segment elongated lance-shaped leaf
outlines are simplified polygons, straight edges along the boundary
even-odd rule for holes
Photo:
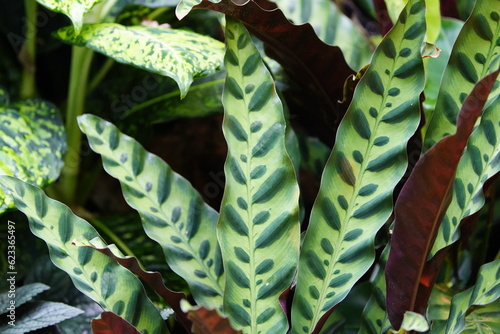
[[[481,266],[477,280],[474,286],[454,296],[452,299],[448,321],[446,327],[445,333],[450,334],[457,334],[462,333],[462,331],[465,326],[465,318],[467,314],[467,311],[471,306],[476,305],[480,306],[489,304],[500,298],[500,259]]]
[[[465,99],[479,80],[489,73],[492,64],[500,51],[500,45],[498,41],[500,37],[500,0],[477,0],[474,10],[462,29],[456,42],[446,69],[442,79],[442,83],[436,104],[435,110],[431,118],[425,135],[424,150],[427,150],[444,136],[456,133],[457,116]]]
[[[384,39],[374,54],[372,63],[358,84],[351,104],[339,128],[334,148],[325,168],[318,196],[313,207],[309,226],[301,252],[297,286],[292,309],[293,333],[311,333],[319,320],[327,311],[343,300],[357,280],[369,269],[374,259],[373,241],[376,233],[389,217],[392,211],[392,192],[407,168],[406,143],[416,130],[419,120],[419,94],[423,91],[424,80],[422,60],[420,50],[425,32],[425,1],[415,0],[409,2],[401,14],[397,24]]]
[[[361,326],[358,334],[385,334],[391,329],[391,325],[387,316],[386,307],[386,289],[385,276],[384,272],[390,248],[390,244],[387,244],[380,257],[372,283],[372,292],[370,298],[363,311],[361,322]]]
[[[124,256],[122,252],[113,244],[109,245],[104,244],[101,239],[97,238],[90,240],[78,238],[72,242],[74,245],[88,247],[108,256],[124,267],[128,269],[151,287],[170,307],[175,312],[177,320],[181,322],[187,331],[191,326],[180,306],[180,301],[186,298],[185,293],[175,292],[165,287],[162,275],[158,272],[144,271],[136,258],[131,256]]]
[[[70,276],[76,288],[98,303],[105,310],[113,312],[127,320],[140,331],[146,331],[150,333],[169,333],[157,309],[148,298],[139,280],[129,271],[110,258],[91,249],[84,247],[77,247],[71,243],[77,236],[86,239],[100,238],[99,234],[89,223],[73,214],[67,206],[49,198],[40,189],[13,177],[7,176],[0,176],[0,183],[7,189],[14,198],[16,207],[28,217],[31,231],[47,243],[52,262]]]
[[[201,197],[189,182],[174,172],[162,159],[148,152],[134,139],[121,133],[114,125],[93,115],[83,115],[78,118],[79,126],[87,136],[92,149],[102,156],[105,170],[120,181],[124,196],[129,205],[137,210],[141,216],[144,229],[148,236],[160,244],[163,250],[168,264],[177,274],[186,280],[197,303],[208,308],[222,310],[223,268],[216,236],[217,212],[204,203]]]
[[[459,162],[477,120],[480,116],[489,94],[494,85],[500,69],[480,80],[466,100],[459,114],[456,134],[444,138],[425,153],[417,163],[399,195],[395,207],[395,221],[391,244],[391,249],[386,267],[387,309],[390,321],[394,328],[399,329],[405,311],[425,312],[429,296],[444,258],[445,252],[439,252],[431,261],[427,262],[427,258],[437,234],[439,225],[443,218],[450,203],[452,192],[454,176]]]
[[[0,104],[0,174],[11,175],[42,188],[57,179],[63,165],[62,158],[66,150],[66,134],[60,114],[54,105],[43,100],[34,98],[10,104],[7,92],[0,88],[0,101],[5,102]],[[4,194],[0,187],[0,213],[13,206],[13,200]]]
[[[500,115],[500,96],[497,96],[490,106],[484,111],[479,125],[474,131],[469,140],[463,155],[460,160],[454,180],[453,193],[452,200],[439,227],[438,233],[429,257],[433,256],[441,249],[457,241],[459,237],[459,224],[464,218],[474,214],[482,208],[485,202],[483,191],[484,183],[493,176],[500,170],[500,136],[500,124],[498,121],[498,115]]]
[[[57,0],[36,0],[41,4],[46,7],[56,12],[62,13],[68,16],[71,20],[73,24],[76,31],[79,32],[82,26],[83,22],[83,18],[84,14],[90,10],[93,6],[102,1],[103,0],[63,0],[65,1]]]
[[[208,75],[216,72],[222,63],[223,51],[223,44],[213,38],[182,30],[176,30],[162,27],[148,26],[127,26],[111,24],[91,24],[83,26],[81,31],[78,35],[72,27],[61,28],[56,33],[59,38],[66,42],[80,46],[85,46],[112,58],[119,62],[132,65],[149,71],[167,76],[175,80],[179,86],[181,98],[185,96],[194,77]]]
[[[229,151],[225,165],[226,183],[218,227],[218,232],[226,274],[226,285],[224,293],[224,309],[234,327],[246,333],[285,333],[288,328],[287,320],[278,300],[279,296],[292,282],[298,259],[300,236],[298,214],[298,203],[299,191],[292,163],[285,149],[285,123],[282,106],[277,94],[270,74],[262,63],[260,55],[243,25],[228,16],[225,34],[227,43],[225,66],[227,73],[223,97],[225,113],[223,128]]]

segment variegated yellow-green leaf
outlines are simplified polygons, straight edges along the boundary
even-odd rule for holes
[[[485,182],[500,171],[500,124],[498,120],[500,113],[500,96],[497,96],[483,113],[480,124],[474,131],[469,139],[466,149],[458,165],[454,181],[453,192],[453,197],[439,228],[438,233],[429,257],[433,256],[441,249],[457,241],[459,237],[459,225],[462,219],[477,212],[483,207],[485,200],[483,193],[483,187]]]
[[[159,243],[163,249],[168,264],[175,272],[186,280],[196,302],[209,309],[221,310],[223,285],[224,283],[222,262],[216,236],[217,212],[204,203],[201,197],[186,180],[176,173],[159,157],[148,152],[134,139],[121,133],[114,125],[95,116],[88,114],[78,118],[79,126],[87,136],[92,149],[102,156],[104,168],[112,176],[118,179],[121,183],[124,196],[129,205],[137,210],[141,216],[145,231],[149,237]]]
[[[68,16],[71,20],[73,24],[76,31],[80,31],[83,23],[83,18],[84,14],[90,10],[93,6],[102,1],[103,0],[36,0],[41,4],[46,7],[56,12],[62,13]]]
[[[93,227],[84,220],[74,215],[66,205],[48,198],[40,189],[13,177],[7,176],[0,176],[0,183],[9,190],[15,201],[16,207],[28,217],[31,231],[47,243],[52,262],[70,276],[76,288],[98,303],[105,310],[114,312],[128,321],[140,331],[158,334],[169,333],[159,312],[148,298],[140,281],[129,271],[108,257],[94,250],[84,247],[78,247],[72,244],[73,240],[77,238],[91,239],[100,237]]]
[[[60,114],[56,107],[52,104],[39,99],[30,99],[8,105],[8,95],[4,90],[0,90],[0,101],[4,101],[0,106],[0,174],[11,175],[40,187],[44,187],[56,179],[59,175],[63,164],[62,157],[66,151],[66,135]],[[4,194],[0,188],[0,213],[13,206],[13,200]]]
[[[329,0],[273,0],[283,12],[287,18],[297,25],[305,23],[310,23],[318,36],[323,42],[340,47],[345,58],[350,67],[357,70],[369,63],[372,51],[367,39],[356,24],[339,10],[336,4]]]
[[[226,274],[226,284],[224,294],[224,310],[234,327],[246,333],[285,333],[288,328],[287,319],[278,300],[279,296],[292,282],[298,258],[300,236],[298,216],[298,204],[299,192],[292,163],[285,149],[285,124],[282,105],[277,95],[271,76],[263,64],[260,55],[252,42],[249,34],[241,23],[228,17],[225,33],[227,44],[225,66],[227,73],[223,97],[223,102],[225,113],[223,129],[229,150],[225,166],[226,183],[218,227],[218,232]]]
[[[448,64],[442,79],[442,85],[438,96],[434,113],[431,118],[425,135],[424,150],[428,149],[446,135],[454,134],[456,130],[457,115],[465,99],[479,80],[489,73],[492,64],[500,51],[500,45],[499,41],[500,35],[500,0],[477,0],[476,5],[473,12],[461,30],[454,47]],[[497,95],[500,88],[498,84],[494,90],[495,94],[490,94],[491,98]]]
[[[434,43],[439,35],[441,23],[440,6],[439,0],[426,0],[426,6],[428,9],[426,12],[426,18],[427,26],[426,37],[426,41],[430,43]],[[387,11],[392,22],[396,24],[398,17],[402,10],[408,2],[408,0],[385,0]]]
[[[449,316],[444,333],[449,334],[457,334],[462,333],[462,331],[465,326],[465,318],[467,314],[467,310],[474,305],[487,305],[497,300],[500,296],[500,259],[481,266],[477,280],[474,286],[456,295],[452,298]]]
[[[185,96],[194,77],[209,75],[216,72],[222,64],[224,45],[220,42],[212,38],[183,30],[176,30],[159,26],[125,26],[111,23],[107,24],[91,24],[83,26],[81,31],[78,35],[72,27],[66,27],[57,31],[57,37],[66,42],[80,46],[85,46],[112,58],[119,62],[136,66],[145,70],[167,76],[175,80],[179,86],[181,97]]]
[[[425,33],[425,3],[421,0],[411,0],[402,12],[397,23],[383,40],[375,52],[370,67],[357,85],[352,102],[337,132],[336,143],[324,171],[319,193],[312,210],[310,222],[301,251],[297,285],[292,308],[292,333],[311,333],[319,320],[327,311],[343,300],[357,280],[369,269],[374,259],[373,241],[376,233],[389,217],[392,210],[392,191],[406,170],[406,143],[416,130],[419,120],[419,97],[424,85],[423,65],[420,51]]]

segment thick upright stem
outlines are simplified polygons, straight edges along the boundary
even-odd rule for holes
[[[66,128],[68,139],[68,150],[64,159],[64,163],[58,195],[64,202],[70,205],[76,204],[76,197],[78,182],[80,159],[80,149],[82,134],[78,127],[76,118],[84,112],[85,101],[87,89],[86,90],[89,71],[94,52],[87,48],[73,46],[68,97],[68,101],[66,111]]]
[[[20,91],[20,98],[23,99],[34,97],[36,92],[35,85],[35,78],[36,64],[35,60],[36,56],[36,36],[37,32],[36,21],[37,4],[35,0],[25,0],[26,30],[25,42],[20,52],[19,57],[23,67],[22,77]]]

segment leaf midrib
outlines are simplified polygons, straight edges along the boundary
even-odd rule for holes
[[[217,280],[213,275],[212,271],[203,263],[203,261],[197,252],[194,250],[184,234],[179,232],[176,227],[171,224],[167,219],[163,218],[169,216],[164,210],[162,205],[158,206],[156,201],[152,199],[151,192],[146,192],[145,197],[149,200],[153,207],[159,209],[158,215],[159,217],[161,213],[161,219],[167,222],[168,226],[177,232],[177,236],[181,239],[183,243],[189,250],[193,256],[196,261],[204,270],[207,274],[207,276],[212,283],[214,288],[216,288],[220,296],[223,296],[223,291]],[[135,184],[139,183],[137,178],[132,171],[127,168],[125,164],[119,163],[120,160],[113,153],[118,150],[118,149],[124,141],[123,139],[125,138],[123,134],[119,134],[120,140],[120,144],[117,149],[111,152],[111,154],[107,154],[107,156],[114,156],[115,160],[122,169],[129,175],[134,175],[133,179]],[[158,157],[148,152],[147,151],[146,156],[153,156],[159,159],[162,168],[165,168],[164,162]],[[142,193],[144,193],[141,188],[133,187]],[[165,252],[165,247],[160,243],[161,247]],[[133,142],[125,141],[129,144],[133,144]],[[135,143],[138,145],[142,148],[139,143]],[[156,184],[157,188],[161,185]],[[124,182],[119,179],[120,183]],[[137,209],[140,213],[142,210]]]
[[[316,308],[311,323],[316,324],[325,312],[321,310],[325,304],[326,295],[329,289],[328,284],[336,267],[337,261],[341,254],[342,247],[341,247],[344,242],[343,237],[345,234],[355,208],[355,202],[359,195],[359,190],[363,184],[363,180],[369,161],[368,159],[364,159],[358,172],[349,203],[350,204],[346,213],[344,224],[341,224],[341,229],[338,234],[338,239],[341,239],[336,248],[330,258],[331,262],[335,264],[328,267],[327,275],[328,279],[322,281],[322,286],[323,285],[320,296],[321,306]],[[385,106],[388,95],[387,93],[391,86],[397,61],[401,57],[398,53],[392,61],[391,74],[388,83],[389,84],[384,86],[384,95],[380,104],[379,113],[375,121],[374,131],[372,133],[368,142],[364,157],[368,156],[375,145],[373,144],[379,125],[384,114],[382,111],[387,109]],[[402,31],[406,31],[407,21],[403,26]],[[398,46],[400,47],[402,43],[402,40],[398,40]],[[310,334],[315,327],[311,326],[309,332]],[[375,195],[375,197],[386,195],[384,194]],[[381,50],[379,54],[384,54]],[[365,76],[370,73],[365,73],[364,76]],[[396,50],[400,50],[400,48],[396,48]],[[386,59],[390,59],[388,56]],[[352,111],[354,108],[350,108]]]

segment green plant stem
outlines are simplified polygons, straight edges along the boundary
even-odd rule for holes
[[[91,220],[92,225],[104,232],[122,251],[125,255],[135,257],[137,260],[140,266],[144,269],[144,267],[132,250],[109,228],[103,222],[98,219],[95,218]]]
[[[35,85],[36,59],[36,40],[37,28],[35,23],[36,21],[37,4],[35,0],[24,0],[26,20],[26,37],[21,53],[20,58],[22,59],[23,67],[22,77],[20,91],[20,98],[23,99],[34,97],[36,92]]]
[[[114,59],[110,58],[107,58],[104,63],[99,70],[97,74],[93,77],[88,86],[88,93],[92,92],[102,81],[111,68],[115,63]]]
[[[68,150],[64,158],[64,166],[62,171],[60,187],[58,193],[60,200],[70,205],[75,205],[78,182],[80,158],[80,149],[82,134],[78,127],[76,118],[84,112],[85,99],[86,97],[88,76],[91,63],[94,53],[91,49],[75,46],[73,46],[68,97],[68,101],[66,111],[66,128],[68,139]]]

